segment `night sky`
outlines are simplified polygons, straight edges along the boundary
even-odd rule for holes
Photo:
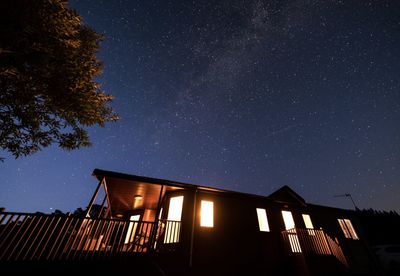
[[[91,148],[68,152],[53,146],[31,156],[15,160],[9,153],[0,152],[6,159],[0,166],[0,205],[11,211],[71,211],[86,206],[97,184],[91,172],[96,168],[190,183],[255,194],[267,195],[284,185],[289,185],[308,202],[344,208],[353,208],[350,199],[333,197],[337,194],[351,193],[358,207],[400,211],[400,1],[356,1],[292,0],[168,1],[164,0],[82,1],[69,1],[87,24],[106,36],[98,56],[104,63],[104,73],[98,80],[106,92],[115,96],[113,106],[122,119],[103,128],[91,127],[90,133],[93,144]]]

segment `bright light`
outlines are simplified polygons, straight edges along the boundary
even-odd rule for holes
[[[140,215],[134,215],[130,217],[130,221],[133,221],[129,223],[128,229],[125,240],[125,244],[127,244],[134,241],[136,230],[138,224],[137,221],[139,221],[140,217]]]
[[[359,239],[356,233],[350,220],[348,219],[338,219],[338,221],[346,238],[357,240]]]
[[[344,219],[344,221],[346,225],[349,230],[351,236],[354,240],[358,240],[359,239],[350,220],[348,219]]]
[[[167,220],[177,221],[181,221],[182,210],[183,202],[183,196],[179,196],[175,197],[171,197],[170,200],[168,212]]]
[[[305,225],[308,230],[309,235],[315,235],[315,233],[313,229],[314,229],[310,216],[307,214],[302,214],[303,220]]]
[[[295,224],[293,219],[292,214],[290,211],[282,211],[283,221],[284,219],[285,229],[287,230],[295,228]]]
[[[296,232],[295,225],[292,214],[290,211],[282,211],[282,214],[285,226],[285,229],[288,230],[293,229],[289,232],[288,233],[288,237],[292,252],[299,253],[301,253],[302,252],[299,240]]]
[[[270,231],[268,222],[267,218],[266,209],[256,208],[258,220],[259,226],[260,231],[264,232],[268,232]]]
[[[202,200],[201,203],[201,217],[200,226],[205,227],[213,227],[213,203],[212,201],[208,201]]]
[[[178,196],[176,197],[171,197],[170,199],[167,217],[166,227],[165,232],[164,239],[164,243],[175,243],[179,242],[180,238],[180,223],[182,214],[183,202],[183,196]]]

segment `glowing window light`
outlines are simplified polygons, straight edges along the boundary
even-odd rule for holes
[[[355,231],[355,230],[350,220],[348,219],[338,219],[338,221],[343,232],[346,238],[351,239],[358,240],[359,238]]]
[[[284,221],[285,227],[286,231],[287,229],[288,238],[291,248],[292,252],[296,253],[300,253],[302,252],[299,240],[296,232],[294,220],[291,212],[289,211],[282,211],[282,216]]]
[[[213,202],[211,201],[202,200],[201,203],[201,215],[200,226],[205,227],[212,227],[214,226],[213,221]]]
[[[342,219],[338,219],[339,224],[345,236],[345,238],[350,238],[348,239],[352,238],[350,233],[349,230],[348,230],[344,220]]]
[[[344,221],[349,231],[352,238],[352,239],[357,240],[359,239],[356,233],[350,220],[348,219],[344,219]]]
[[[136,231],[138,223],[136,222],[140,220],[140,215],[134,215],[130,217],[130,221],[125,239],[125,242],[123,243],[127,244],[134,241]]]
[[[259,225],[259,227],[260,231],[264,232],[268,232],[270,231],[267,217],[266,210],[261,208],[256,208],[258,221]]]
[[[178,196],[174,197],[171,197],[170,199],[167,217],[167,221],[165,227],[164,243],[178,243],[180,240],[180,223],[182,214],[183,202],[184,197],[182,196]]]
[[[288,230],[295,228],[295,225],[292,214],[290,211],[282,211],[282,214],[285,226],[285,229]]]
[[[307,214],[302,214],[302,216],[305,226],[308,230],[309,235],[315,235],[315,233],[313,229],[314,229],[310,216]]]
[[[183,196],[179,196],[175,197],[171,197],[170,200],[168,212],[167,220],[177,221],[181,221],[182,212],[183,200]]]

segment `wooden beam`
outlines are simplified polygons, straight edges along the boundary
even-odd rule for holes
[[[164,189],[164,185],[161,185],[161,187],[158,201],[157,205],[157,209],[156,211],[154,224],[153,229],[151,235],[150,243],[151,247],[151,250],[155,250],[154,245],[156,241],[156,236],[158,231],[159,215],[161,209],[162,197]]]
[[[99,183],[90,201],[88,207],[87,205],[87,210],[85,214],[85,217],[87,217],[90,213],[92,207],[94,203],[97,198],[99,191],[103,182],[105,178],[103,177],[101,181]]]
[[[105,178],[103,178],[104,182],[103,183],[104,190],[107,198],[108,208],[107,214],[108,213],[111,218],[112,216],[111,205],[109,197],[108,189],[107,188],[107,184]]]
[[[192,223],[191,236],[190,242],[189,263],[189,267],[192,267],[193,265],[193,258],[194,242],[194,238],[196,222],[196,214],[197,196],[198,190],[196,186],[194,197],[193,204]]]

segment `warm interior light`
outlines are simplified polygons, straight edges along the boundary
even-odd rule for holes
[[[283,221],[284,219],[285,229],[287,230],[295,228],[295,225],[292,214],[290,211],[282,211]]]
[[[282,214],[286,230],[290,230],[292,231],[287,231],[288,238],[291,248],[292,252],[296,253],[300,253],[302,252],[297,234],[293,217],[291,212],[289,211],[282,211]]]
[[[315,231],[312,229],[314,229],[310,216],[307,214],[302,214],[302,216],[305,226],[308,230],[309,235],[315,235]]]
[[[131,222],[129,224],[128,229],[125,240],[125,244],[127,244],[134,241],[136,229],[138,224],[137,221],[141,220],[140,219],[140,215],[134,215],[129,217]]]
[[[268,222],[267,217],[266,210],[261,208],[256,208],[258,220],[259,226],[260,231],[264,232],[268,232],[270,231]]]
[[[183,202],[183,196],[178,196],[176,197],[171,197],[170,200],[169,206],[167,219],[169,220],[176,221],[181,221],[182,210]]]
[[[351,236],[348,229],[347,228],[343,219],[338,219],[339,224],[345,236],[345,238],[351,238]]]
[[[307,214],[302,214],[303,220],[307,229],[314,229],[310,216]]]
[[[338,221],[346,238],[357,240],[359,239],[356,233],[350,220],[348,219],[338,219]]]
[[[354,240],[358,240],[359,239],[356,233],[350,220],[348,219],[344,219],[344,221],[346,225],[349,230],[351,236]]]
[[[213,202],[211,201],[202,200],[201,203],[201,217],[200,226],[205,227],[212,227],[214,226],[213,221]]]
[[[167,217],[166,227],[165,232],[164,239],[164,243],[175,243],[179,242],[180,238],[180,223],[182,214],[183,202],[184,197],[182,196],[179,196],[175,197],[171,197],[170,199]]]

